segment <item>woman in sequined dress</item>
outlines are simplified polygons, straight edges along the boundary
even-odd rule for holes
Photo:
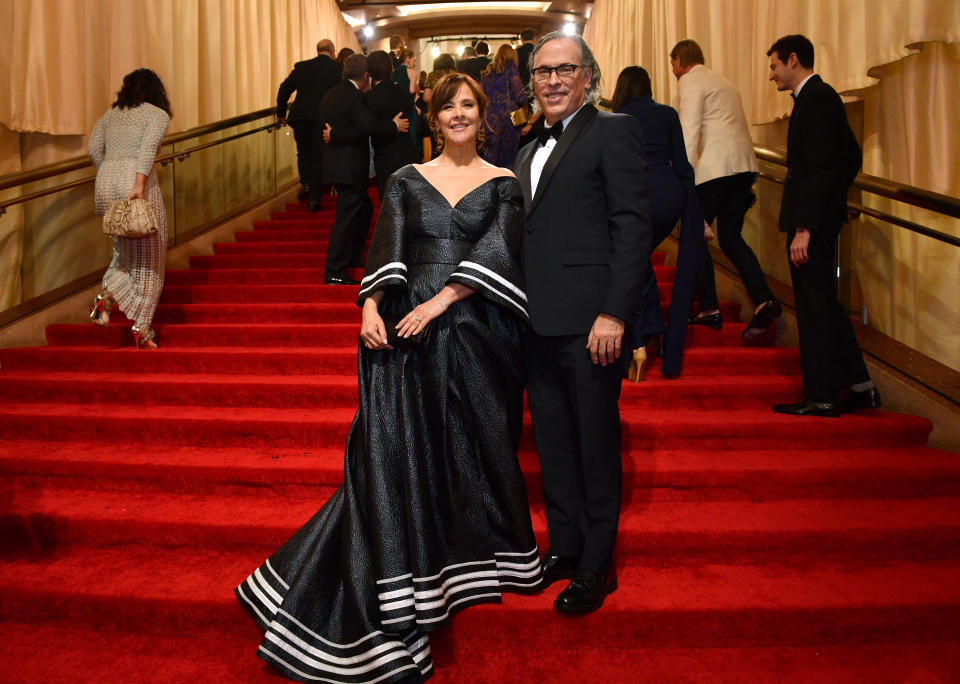
[[[95,212],[101,217],[115,200],[147,199],[156,216],[159,228],[156,234],[141,238],[112,237],[113,257],[102,279],[102,290],[97,296],[90,318],[93,322],[103,327],[109,326],[110,312],[114,304],[134,322],[133,333],[138,347],[156,348],[155,333],[151,325],[163,284],[168,235],[165,209],[154,166],[154,160],[170,119],[170,106],[163,84],[155,73],[148,69],[138,69],[124,76],[122,87],[113,105],[96,123],[89,139],[88,152],[97,170],[95,185]]]

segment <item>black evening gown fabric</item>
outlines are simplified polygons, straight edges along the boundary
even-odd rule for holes
[[[358,303],[377,290],[386,290],[380,311],[405,311],[435,296],[445,283],[458,282],[476,288],[476,294],[449,305],[447,313],[431,321],[423,348],[373,351],[359,345],[359,406],[346,443],[344,484],[309,521],[235,590],[239,600],[266,631],[258,655],[287,676],[297,680],[359,683],[417,681],[433,674],[427,633],[446,624],[454,613],[470,605],[501,601],[501,592],[535,590],[540,581],[540,568],[524,484],[516,455],[522,424],[522,378],[520,334],[526,319],[526,300],[515,261],[523,220],[520,186],[511,176],[492,179],[478,186],[453,206],[411,165],[397,170],[388,184],[372,241]]]
[[[653,248],[657,247],[681,219],[678,254],[667,324],[661,311],[657,281],[651,265],[648,273],[639,314],[631,326],[631,338],[635,347],[645,343],[653,335],[666,332],[663,347],[662,371],[663,375],[679,375],[681,369],[687,322],[694,295],[695,283],[703,240],[703,217],[694,183],[694,171],[687,158],[679,116],[673,108],[655,102],[650,95],[631,97],[620,112],[630,114],[638,120],[643,128],[651,202],[651,221],[654,229]]]

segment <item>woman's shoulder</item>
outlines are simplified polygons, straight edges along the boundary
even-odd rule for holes
[[[143,102],[134,109],[141,111],[150,118],[155,118],[169,120],[170,118],[169,114],[161,108],[148,102]]]

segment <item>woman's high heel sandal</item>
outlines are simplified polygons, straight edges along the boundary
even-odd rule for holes
[[[109,327],[110,317],[109,315],[112,309],[114,302],[113,297],[104,291],[97,295],[94,306],[89,316],[92,323],[101,327],[105,328]]]
[[[144,324],[139,326],[133,325],[132,329],[137,349],[143,348],[149,350],[153,350],[158,349],[158,345],[154,340],[156,334],[150,325]]]

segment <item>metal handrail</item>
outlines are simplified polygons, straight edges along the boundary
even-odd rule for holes
[[[88,167],[93,165],[88,156],[84,155],[42,166],[26,171],[0,176],[0,191],[13,187],[30,183]],[[271,107],[229,118],[165,136],[161,142],[161,146],[173,144],[219,131],[275,114],[275,107]]]
[[[931,210],[955,218],[960,218],[960,199],[878,177],[861,173],[854,179],[853,186],[859,189],[915,206]],[[778,149],[754,145],[754,152],[758,159],[786,167],[786,153]]]
[[[188,149],[156,157],[155,162],[165,166],[174,160],[183,161],[195,152],[223,144],[230,141],[264,131],[271,131],[281,127],[279,123],[272,123],[267,125],[259,127],[210,142],[201,144]],[[91,176],[86,178],[60,184],[53,187],[16,197],[0,202],[0,217],[6,212],[7,207],[21,203],[93,182],[97,176]],[[196,137],[213,132],[208,130],[190,137]],[[83,168],[83,164],[74,168]],[[215,130],[223,130],[222,126]],[[186,140],[190,138],[185,137],[180,140]],[[238,125],[235,121],[232,125]]]

